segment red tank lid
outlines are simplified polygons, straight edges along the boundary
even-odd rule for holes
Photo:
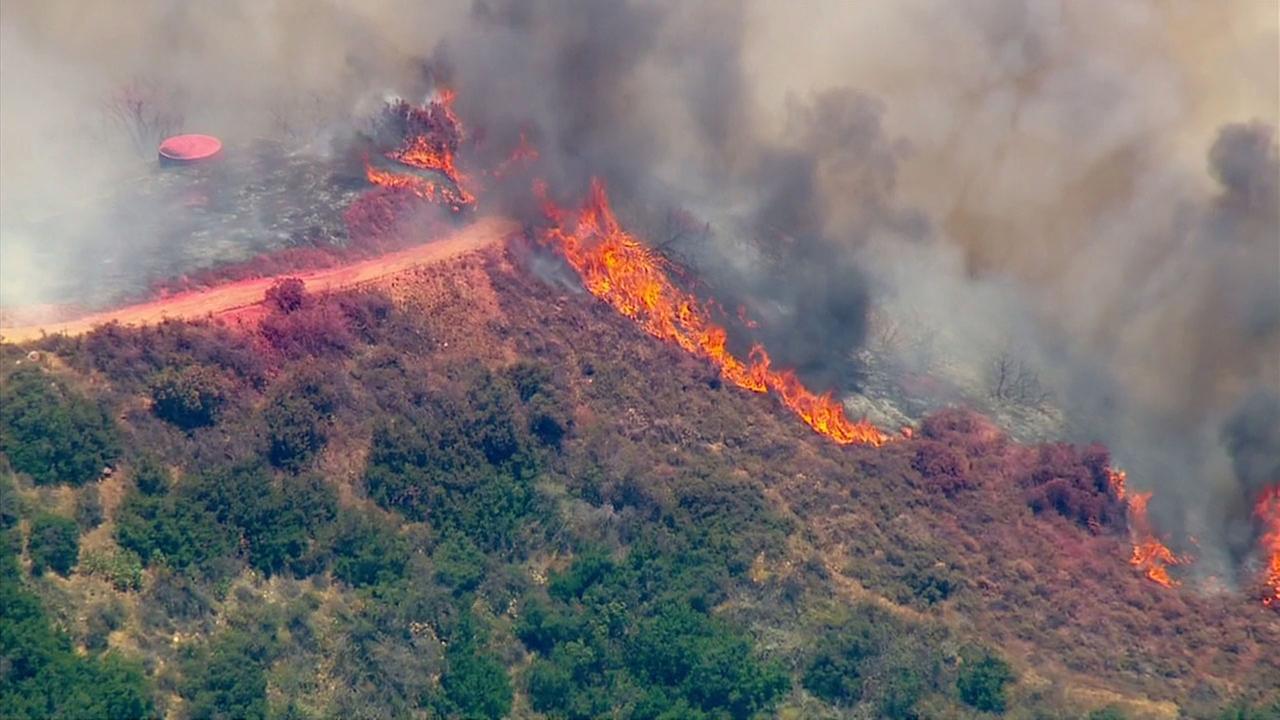
[[[188,163],[202,160],[215,156],[221,149],[222,145],[220,140],[212,136],[200,134],[184,134],[167,138],[159,145],[159,156],[162,161],[181,163]]]

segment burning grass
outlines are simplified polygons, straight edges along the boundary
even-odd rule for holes
[[[663,259],[621,226],[611,208],[603,181],[593,180],[590,195],[577,213],[557,207],[543,194],[545,211],[552,224],[544,233],[544,242],[557,250],[581,278],[588,291],[643,328],[649,334],[713,363],[727,382],[756,393],[773,392],[791,410],[817,432],[841,444],[884,445],[890,437],[865,420],[851,421],[846,417],[843,406],[829,393],[819,395],[807,389],[791,370],[775,369],[766,350],[758,344],[752,347],[745,362],[728,350],[728,332],[713,320],[710,306],[674,284],[669,277]]]
[[[399,165],[380,167],[366,159],[366,176],[370,183],[381,187],[403,189],[431,203],[441,203],[456,213],[475,204],[476,197],[469,188],[470,181],[459,169],[457,159],[459,146],[464,137],[463,128],[452,108],[454,93],[445,89],[435,99],[420,108],[403,101],[390,104],[385,111],[384,125],[399,133],[402,138],[397,147],[384,153],[385,157]]]

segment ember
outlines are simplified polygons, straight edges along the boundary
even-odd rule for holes
[[[708,306],[670,281],[663,259],[622,228],[611,209],[603,181],[593,181],[590,194],[582,209],[576,213],[559,208],[547,199],[544,186],[535,188],[542,197],[545,211],[553,226],[545,231],[544,242],[558,250],[579,274],[589,292],[610,304],[615,310],[639,323],[646,332],[714,363],[726,380],[744,389],[760,393],[771,391],[778,395],[783,403],[815,430],[841,444],[883,445],[891,438],[866,420],[851,422],[845,415],[843,407],[830,393],[819,395],[805,388],[792,371],[773,368],[768,353],[759,345],[752,347],[745,362],[727,350],[727,330],[713,322]]]

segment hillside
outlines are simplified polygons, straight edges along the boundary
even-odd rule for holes
[[[271,287],[257,326],[227,328],[210,321],[170,321],[141,329],[107,325],[80,337],[53,336],[3,348],[2,465],[5,564],[2,705],[21,717],[155,714],[167,717],[930,718],[1004,717],[1274,717],[1280,709],[1280,616],[1239,593],[1160,587],[1132,568],[1124,508],[1108,484],[1104,448],[1018,444],[977,414],[954,408],[933,413],[912,436],[877,447],[835,444],[812,431],[773,397],[727,385],[715,367],[653,337],[581,289],[564,268],[518,241],[374,280],[358,289],[319,295],[287,282]]]

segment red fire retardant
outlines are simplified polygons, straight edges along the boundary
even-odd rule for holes
[[[169,137],[159,145],[159,154],[161,162],[182,163],[188,163],[203,160],[214,156],[220,152],[222,145],[221,141],[213,136],[198,134],[186,134]]]

